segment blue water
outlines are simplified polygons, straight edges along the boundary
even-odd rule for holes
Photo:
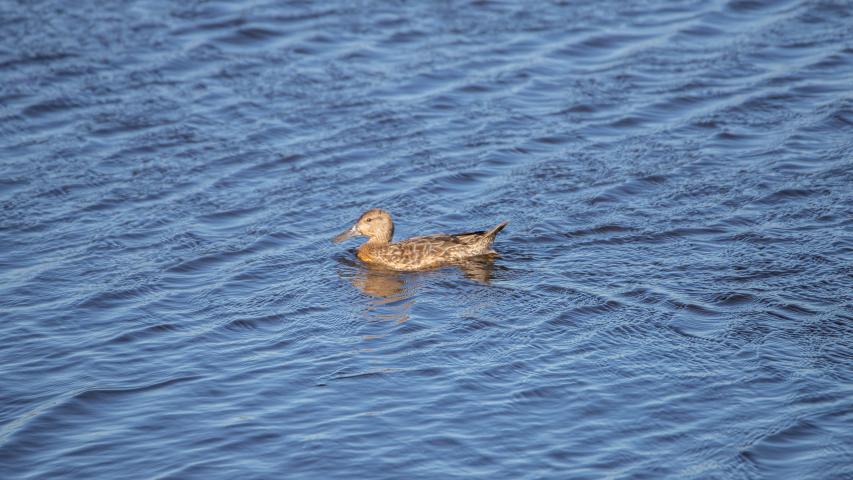
[[[853,4],[843,1],[313,2],[112,2],[44,0],[0,4],[0,478],[350,479],[506,478],[853,479]],[[479,230],[509,220],[494,246],[501,258],[467,267],[397,274],[368,269],[353,256],[357,242],[333,246],[330,238],[373,206],[393,213],[398,238],[428,233]]]

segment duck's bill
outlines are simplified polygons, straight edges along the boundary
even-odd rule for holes
[[[352,227],[339,234],[331,240],[335,243],[340,243],[358,234],[358,233],[354,224]]]

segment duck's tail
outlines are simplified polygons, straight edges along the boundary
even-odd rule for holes
[[[508,223],[508,221],[504,221],[484,233],[483,237],[487,240],[487,245],[489,245],[493,242],[495,237]]]

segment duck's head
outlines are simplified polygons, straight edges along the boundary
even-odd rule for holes
[[[376,242],[385,243],[390,242],[393,236],[394,226],[390,214],[386,211],[379,209],[371,209],[364,213],[355,223],[352,227],[333,238],[334,243],[339,243],[352,237],[359,236],[365,236],[369,238],[368,242]]]

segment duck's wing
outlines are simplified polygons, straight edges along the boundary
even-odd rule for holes
[[[409,269],[427,268],[432,265],[456,261],[473,256],[493,253],[489,248],[496,233],[502,229],[505,223],[486,231],[479,231],[454,234],[437,234],[410,238],[405,240],[373,249],[370,255],[384,264],[394,268]]]
[[[413,238],[409,240],[418,240],[423,239],[428,241],[445,242],[452,244],[466,245],[471,246],[481,244],[485,242],[486,246],[490,245],[496,236],[509,222],[503,222],[486,231],[479,231],[451,234],[439,234]]]
[[[382,263],[393,268],[406,269],[413,269],[426,268],[430,266],[453,261],[470,255],[473,243],[467,243],[472,240],[466,237],[461,238],[451,235],[432,235],[428,236],[415,237],[371,250],[371,256]]]
[[[475,232],[470,232],[454,234],[437,234],[411,238],[398,243],[413,241],[421,241],[465,245],[470,245],[475,243],[482,238],[486,231],[477,231]]]

